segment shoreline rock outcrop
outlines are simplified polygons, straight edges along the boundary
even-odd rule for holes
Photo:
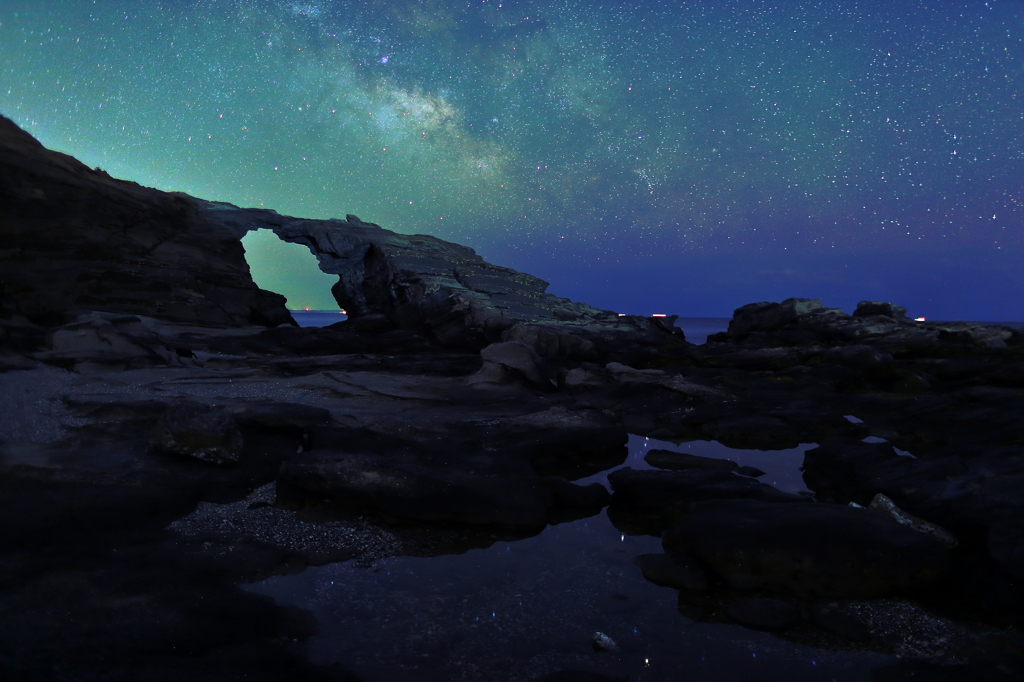
[[[112,664],[93,655],[108,645],[126,680],[134,669],[202,680],[207,666],[263,679],[353,679],[346,671],[309,665],[299,643],[313,632],[302,618],[238,591],[237,581],[383,552],[325,532],[295,540],[253,525],[169,540],[171,526],[200,508],[241,504],[263,490],[247,511],[271,510],[286,528],[308,528],[301,519],[339,519],[423,538],[423,555],[457,552],[536,534],[546,525],[606,513],[623,534],[661,535],[665,553],[637,556],[638,569],[652,582],[680,590],[679,608],[686,616],[786,633],[812,627],[868,648],[877,644],[849,601],[898,597],[1016,632],[1024,623],[1024,334],[1007,326],[910,321],[901,306],[865,300],[849,315],[811,298],[755,303],[737,309],[728,330],[695,347],[671,318],[622,316],[548,294],[543,280],[486,262],[470,249],[428,236],[398,234],[358,219],[306,220],[139,187],[45,148],[7,119],[0,118],[0,557],[6,592],[0,592],[0,622],[20,622],[18,633],[0,632],[0,668],[30,679],[66,653],[62,678],[109,676]],[[325,328],[298,328],[279,295],[260,290],[250,278],[240,238],[258,228],[307,247],[338,281],[332,291],[351,319]],[[616,469],[604,484],[576,482],[625,464],[629,433],[675,443],[708,439],[736,449],[805,449],[801,495],[754,479],[765,472],[733,463],[653,449],[646,462],[662,470]],[[56,599],[97,646],[64,643],[48,616]],[[176,590],[224,607],[216,618],[208,608],[177,609]],[[142,633],[137,648],[115,610],[127,604]],[[77,577],[55,593],[47,581],[66,574]]]

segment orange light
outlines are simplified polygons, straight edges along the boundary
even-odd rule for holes
[[[305,307],[305,310],[308,311],[311,309],[309,307]]]

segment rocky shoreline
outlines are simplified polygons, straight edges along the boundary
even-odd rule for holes
[[[343,667],[310,665],[301,644],[316,627],[308,615],[241,591],[238,583],[348,559],[365,562],[396,554],[431,556],[536,534],[549,525],[606,513],[622,533],[661,536],[665,553],[638,556],[637,566],[650,581],[678,590],[682,615],[780,633],[809,632],[839,646],[882,647],[863,605],[895,600],[989,632],[969,644],[876,671],[874,679],[1015,679],[1019,672],[1024,589],[1024,333],[1002,325],[915,322],[898,305],[865,301],[850,315],[811,298],[752,304],[737,309],[727,330],[696,347],[671,318],[626,316],[551,296],[540,279],[487,263],[468,248],[423,235],[401,236],[360,220],[303,220],[139,187],[46,149],[8,120],[0,118],[0,570],[0,669],[5,679],[359,679]],[[239,239],[250,230],[264,228],[311,249],[324,272],[339,276],[332,293],[350,319],[322,328],[298,328],[279,296],[255,287]],[[617,469],[604,485],[573,482],[624,463],[629,433],[672,442],[707,440],[738,448],[780,450],[811,442],[802,473],[812,496],[782,492],[757,480],[757,469],[651,452],[652,470]],[[554,672],[545,679],[600,679]]]

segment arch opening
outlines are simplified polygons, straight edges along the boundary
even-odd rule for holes
[[[262,289],[283,295],[286,299],[286,305],[301,326],[319,326],[346,319],[330,289],[337,282],[339,277],[322,272],[319,268],[317,259],[306,246],[282,241],[271,229],[259,229],[248,232],[241,240],[253,280]],[[321,323],[312,320],[311,313],[331,316]]]

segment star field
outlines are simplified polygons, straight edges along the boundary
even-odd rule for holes
[[[553,292],[618,310],[725,316],[745,302],[807,295],[849,309],[861,298],[890,299],[935,318],[1024,319],[1022,179],[1024,175],[1022,4],[1012,0],[948,3],[900,2],[656,2],[441,0],[369,1],[175,0],[125,8],[125,3],[34,1],[0,5],[0,110],[49,146],[139,183],[304,217],[330,218],[352,213],[402,233],[427,233],[472,246],[488,259],[550,279]]]

